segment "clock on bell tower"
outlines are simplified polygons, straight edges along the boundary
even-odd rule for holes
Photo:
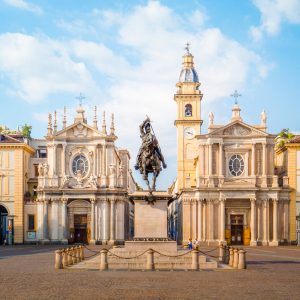
[[[202,122],[201,117],[201,102],[203,95],[199,89],[200,84],[196,70],[194,68],[193,56],[189,50],[189,44],[187,44],[185,48],[186,52],[183,57],[182,69],[180,74],[179,81],[176,85],[177,91],[174,96],[177,106],[177,118],[175,121],[175,125],[177,129],[177,173],[178,187],[179,191],[185,188],[197,185],[196,184],[194,160],[197,155],[197,141],[195,136],[200,134]]]

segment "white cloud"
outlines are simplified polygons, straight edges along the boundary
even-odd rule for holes
[[[97,91],[97,86],[88,70],[83,62],[78,62],[72,59],[67,51],[68,47],[63,43],[51,39],[39,38],[23,34],[15,33],[7,33],[0,35],[0,72],[4,73],[10,80],[11,84],[8,88],[8,91],[29,102],[39,102],[45,100],[49,95],[61,92],[65,92],[78,93],[83,90],[92,90]]]
[[[103,24],[106,28],[114,26],[114,34],[110,38],[110,43],[116,47],[109,47],[103,42],[75,39],[61,41],[19,34],[4,34],[0,36],[0,71],[13,82],[11,90],[27,101],[43,101],[55,93],[64,92],[75,94],[88,91],[91,101],[99,106],[99,111],[106,110],[108,115],[114,111],[116,115],[116,133],[119,137],[118,145],[128,148],[134,161],[139,145],[139,124],[147,113],[154,122],[153,125],[167,161],[174,160],[176,153],[176,131],[173,123],[176,116],[176,107],[173,96],[180,71],[184,45],[188,40],[191,44],[191,51],[195,58],[195,65],[202,83],[201,89],[204,94],[201,108],[208,112],[213,104],[227,97],[236,89],[243,89],[253,74],[260,78],[267,76],[269,66],[264,63],[259,55],[223,34],[218,28],[205,28],[205,17],[200,12],[195,12],[199,26],[195,26],[195,21],[181,16],[157,1],[150,1],[147,5],[135,7],[131,12],[93,11],[96,18],[100,14],[106,17]],[[174,178],[174,174],[170,174],[170,178]],[[202,111],[202,118],[206,118]]]
[[[300,0],[253,0],[254,5],[258,8],[261,14],[261,24],[258,26],[252,26],[249,31],[254,41],[259,41],[265,33],[272,36],[277,35],[281,28],[281,25],[285,22],[296,24],[300,24]]]
[[[23,0],[4,0],[4,2],[11,6],[24,10],[32,12],[32,13],[40,15],[43,14],[43,9],[40,7],[34,4],[27,2]]]

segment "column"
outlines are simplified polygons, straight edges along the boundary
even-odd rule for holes
[[[225,242],[225,199],[220,199],[220,243]]]
[[[61,213],[62,221],[62,238],[63,240],[67,240],[67,199],[62,199],[62,207],[61,205],[62,209],[61,208],[62,215]]]
[[[95,199],[90,199],[91,205],[91,238],[90,243],[95,243]]]
[[[203,213],[202,211],[203,221],[203,236],[202,240],[205,241],[206,241],[207,237],[206,233],[207,231],[207,225],[206,227],[207,219],[207,202],[205,202],[207,201],[203,202],[203,208],[202,206]]]
[[[219,146],[219,176],[223,176],[224,175],[223,172],[223,145],[220,141]]]
[[[287,200],[283,200],[284,212],[284,240],[285,238],[288,242],[289,240],[289,202]]]
[[[66,154],[65,156],[66,152],[66,146],[67,145],[63,144],[62,154],[61,158],[62,166],[62,175],[63,177],[66,173],[65,166]]]
[[[37,239],[39,240],[43,240],[44,229],[43,225],[44,219],[43,221],[44,217],[43,209],[44,205],[43,202],[40,200],[38,200],[37,205],[37,224],[38,222]]]
[[[110,217],[110,243],[113,244],[114,244],[115,238],[115,200],[113,199],[111,199],[110,204],[111,204]]]
[[[251,175],[254,176],[255,176],[256,172],[255,174],[255,167],[256,157],[255,152],[256,146],[255,148],[256,144],[254,142],[252,145],[252,153],[251,168]]]
[[[271,244],[273,246],[278,246],[278,199],[274,198],[276,199],[273,199],[273,240]]]
[[[106,170],[106,154],[107,156],[106,146],[104,143],[102,146],[102,160],[101,177],[101,186],[104,187],[107,185]]]
[[[48,200],[44,200],[43,211],[43,238],[44,240],[48,240],[49,239],[48,232]]]
[[[209,165],[209,174],[207,175],[211,176],[212,174],[212,144],[209,144],[209,156],[208,154],[209,158],[209,163],[208,161]]]
[[[256,224],[256,199],[254,198],[252,199],[250,199],[251,205],[251,218],[250,223],[251,237],[250,246],[256,246],[257,244]]]
[[[198,200],[198,237],[197,235],[198,241],[202,241],[202,224],[203,220],[202,215],[203,214],[202,209],[202,199]]]
[[[192,240],[196,239],[197,237],[197,203],[195,199],[192,199],[191,207],[192,211],[191,212],[192,216],[191,221],[192,237],[191,235]]]
[[[52,198],[51,207],[51,240],[57,241],[58,239],[58,204],[57,200]]]
[[[57,152],[57,145],[55,144],[53,148],[53,175],[57,175],[57,158],[56,160],[57,154],[56,156]]]
[[[102,238],[104,243],[106,243],[109,239],[109,204],[107,199],[105,199],[102,204],[103,208],[102,212],[103,218],[103,223],[102,221],[103,227],[103,236]]]
[[[257,204],[257,238],[258,240],[262,240],[262,226],[261,222],[262,216],[262,202],[258,203]]]
[[[191,203],[189,198],[186,198],[182,199],[182,241],[184,244],[188,243],[188,240],[193,237],[191,237],[191,228],[190,224],[191,218]]]
[[[117,203],[117,214],[116,231],[116,236],[117,240],[122,241],[124,241],[125,237],[124,224],[125,226],[124,219],[125,210],[124,207],[124,202],[123,200],[119,200]]]
[[[268,222],[267,218],[268,214],[267,215],[268,203],[268,199],[264,199],[266,200],[263,200],[263,239],[262,244],[264,245],[268,245],[268,234],[267,229],[268,231],[268,226],[267,222]]]
[[[214,201],[210,199],[208,203],[209,207],[208,206],[209,214],[209,230],[208,237],[209,241],[207,242],[211,242],[214,241]]]
[[[97,155],[97,146],[98,145],[94,146],[93,161],[93,175],[96,176],[97,176],[96,169]]]
[[[263,163],[262,168],[263,166],[262,171],[262,175],[265,176],[266,176],[266,165],[267,161],[266,156],[266,143],[262,143],[263,151],[263,155],[261,156],[263,156],[262,160],[263,158]]]

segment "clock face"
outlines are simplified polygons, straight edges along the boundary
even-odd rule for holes
[[[190,139],[194,137],[195,135],[195,129],[190,127],[186,127],[184,130],[184,136],[188,139]]]

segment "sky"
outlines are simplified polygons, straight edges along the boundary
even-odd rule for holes
[[[36,139],[46,135],[48,113],[56,110],[58,114],[58,125],[62,124],[63,107],[67,107],[69,125],[73,120],[75,111],[79,103],[77,98],[80,93],[84,94],[83,104],[90,123],[92,123],[93,108],[97,105],[98,119],[101,125],[102,112],[106,111],[108,126],[111,113],[115,114],[117,147],[130,150],[132,167],[140,144],[139,125],[148,114],[169,167],[159,175],[158,189],[166,189],[176,179],[176,129],[173,124],[176,117],[176,107],[173,98],[180,71],[185,44],[189,41],[201,85],[200,89],[204,95],[201,105],[201,116],[203,120],[202,133],[207,132],[208,114],[212,110],[216,124],[225,124],[229,122],[234,101],[230,95],[237,89],[242,95],[239,99],[242,117],[247,124],[260,124],[260,112],[265,110],[268,117],[268,131],[276,135],[283,127],[300,133],[299,111],[300,105],[300,0],[237,0],[135,1],[88,1],[54,0],[50,1],[0,0],[0,122],[13,130],[26,123],[33,126],[32,135]],[[136,180],[143,185],[140,175],[134,172]]]

